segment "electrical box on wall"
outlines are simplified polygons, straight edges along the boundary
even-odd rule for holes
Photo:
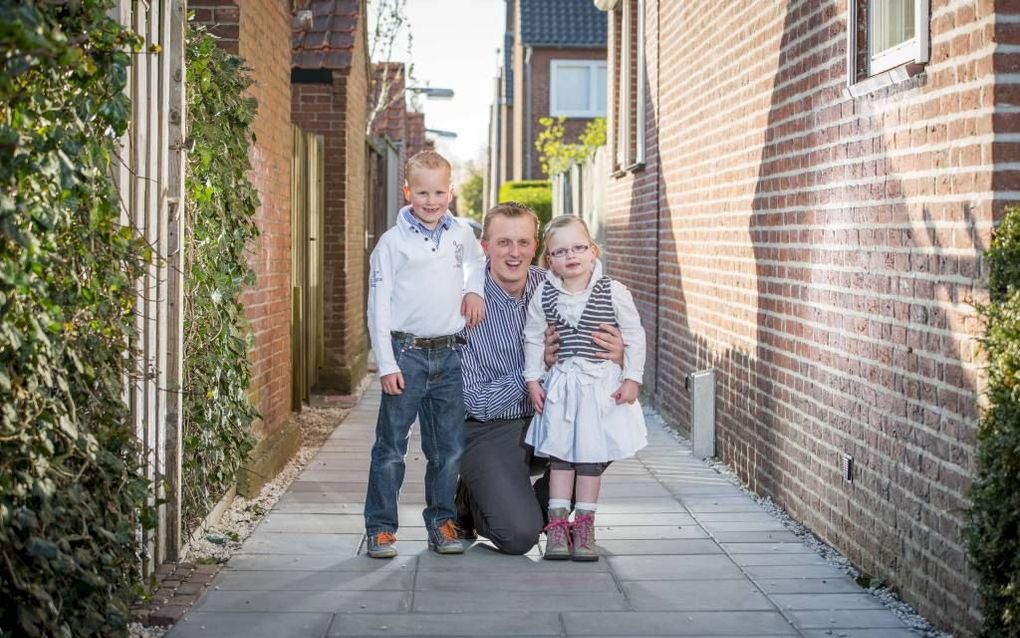
[[[848,454],[844,453],[841,456],[842,474],[844,483],[853,483],[854,477],[854,457]]]

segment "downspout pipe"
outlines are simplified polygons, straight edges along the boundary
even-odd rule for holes
[[[531,46],[525,46],[524,59],[524,108],[522,132],[524,150],[522,179],[533,179],[531,172],[533,136],[531,116],[532,108],[532,78],[531,61],[533,50]]]

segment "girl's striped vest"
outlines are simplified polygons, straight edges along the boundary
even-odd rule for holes
[[[560,347],[557,353],[557,360],[562,361],[574,356],[579,356],[592,361],[602,361],[594,353],[602,351],[592,340],[592,333],[598,330],[599,324],[617,325],[612,300],[610,278],[603,276],[597,281],[583,310],[577,327],[573,326],[561,317],[557,309],[557,304],[560,294],[559,290],[547,282],[542,291],[542,304],[547,323],[554,326],[559,336]]]

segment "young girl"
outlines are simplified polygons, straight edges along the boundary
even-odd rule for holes
[[[549,223],[544,231],[542,262],[549,272],[530,302],[525,329],[525,381],[536,412],[525,439],[539,456],[549,456],[551,468],[549,518],[545,559],[555,560],[596,561],[594,519],[602,474],[611,461],[629,457],[648,443],[644,421],[637,399],[645,358],[645,336],[631,294],[622,284],[603,275],[598,248],[582,218],[561,215]],[[619,326],[624,342],[624,367],[595,355],[600,350],[591,337],[601,323]],[[556,363],[543,378],[544,333],[549,324],[555,328],[561,341]],[[572,526],[568,521],[572,495],[577,503]]]

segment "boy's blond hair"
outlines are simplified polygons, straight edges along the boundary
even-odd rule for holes
[[[545,269],[551,269],[551,259],[548,253],[548,242],[558,231],[573,224],[580,226],[586,236],[594,256],[597,258],[600,256],[600,248],[594,240],[586,223],[583,219],[577,216],[568,214],[555,217],[546,225],[542,235],[542,249],[539,261]]]
[[[452,167],[451,163],[436,151],[428,150],[424,150],[419,152],[407,159],[404,165],[404,174],[405,182],[409,183],[412,173],[417,170],[427,169],[432,170],[445,169],[448,174],[452,174]]]
[[[534,221],[535,237],[537,241],[540,224],[538,216],[531,208],[523,204],[512,201],[507,201],[498,204],[488,210],[483,220],[482,240],[488,240],[490,224],[493,218],[502,216],[508,218],[529,217]]]

